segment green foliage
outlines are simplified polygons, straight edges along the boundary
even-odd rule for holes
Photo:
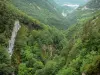
[[[0,46],[0,55],[1,53],[0,59],[0,63],[7,63],[5,64],[10,63],[10,59],[8,53],[6,49],[3,48],[5,47]]]
[[[99,5],[100,1],[98,0],[92,0],[88,2],[87,5],[88,8],[97,9],[97,11],[100,7],[100,3]]]
[[[44,75],[55,75],[55,72],[57,68],[56,66],[58,65],[56,65],[57,63],[52,61],[48,61],[43,69],[39,70],[36,71],[35,75],[41,75],[39,74]]]
[[[11,0],[12,3],[19,9],[23,11],[34,18],[39,20],[41,22],[47,25],[54,26],[60,29],[64,29],[67,28],[67,22],[63,20],[65,20],[65,19],[61,14],[60,7],[52,0],[45,0],[47,1],[43,0],[38,1],[34,0]]]
[[[20,64],[19,67],[18,75],[28,75],[28,67],[27,69],[26,64]],[[30,74],[29,73],[29,75],[30,75]]]
[[[14,69],[14,68],[7,64],[3,63],[1,64],[0,62],[0,74],[3,75],[8,75],[13,73]]]
[[[36,28],[34,29],[42,28],[38,25],[43,25],[41,24],[36,20],[35,20],[28,16],[26,14],[19,10],[15,7],[9,2],[7,1],[9,0],[0,0],[0,75],[2,74],[3,75],[7,75],[11,74],[14,70],[13,71],[13,66],[11,66],[11,60],[10,60],[8,52],[6,51],[8,46],[8,41],[10,38],[13,27],[15,20],[19,20],[20,21],[20,25],[21,24],[27,25],[27,29],[28,29],[30,28],[32,29]],[[25,32],[24,31],[26,31],[24,26],[23,25],[21,30],[23,30],[18,34],[23,36],[17,37],[21,40],[26,40],[25,38],[21,38],[27,35],[23,33],[27,33]],[[15,56],[17,59],[17,57],[19,58],[18,54],[16,54],[20,52],[17,51],[17,53],[14,52],[15,55],[12,56]],[[19,60],[15,59],[14,60],[13,63],[15,63],[14,61],[17,61],[19,64]],[[18,45],[22,44],[24,44],[20,41],[21,43]],[[22,48],[22,45],[21,46]]]
[[[15,70],[16,74],[21,75],[81,75],[83,72],[87,74],[88,75],[94,75],[99,74],[100,68],[100,22],[100,16],[99,11],[93,15],[95,15],[95,16],[91,18],[90,17],[91,14],[87,16],[83,16],[79,17],[79,15],[89,12],[91,11],[87,11],[81,12],[83,11],[77,11],[74,19],[76,18],[79,19],[79,23],[75,24],[67,30],[63,31],[63,30],[56,29],[55,27],[49,27],[51,26],[41,24],[40,22],[27,15],[15,7],[11,3],[6,1],[7,0],[3,0],[1,1],[0,2],[0,34],[0,75],[11,75],[15,67]],[[7,51],[6,52],[6,48],[8,44],[8,39],[10,38],[14,22],[17,18],[20,21],[21,27],[16,38],[13,55],[11,60],[9,59],[9,55]],[[57,18],[53,13],[53,15],[52,14],[53,10],[51,10],[50,13],[53,17],[54,15],[54,18],[53,18],[49,16],[50,18],[48,20],[50,19],[59,23]],[[26,4],[31,2],[35,5],[33,1],[32,0],[28,0]],[[45,8],[46,12],[46,13],[50,12],[48,11],[49,7],[47,7]],[[35,3],[40,4],[39,1],[36,0]],[[45,7],[42,3],[41,8],[43,8]],[[39,19],[44,20],[42,19],[44,18],[39,15],[41,18]],[[35,13],[39,10],[32,12]],[[23,1],[22,5],[24,3]],[[75,23],[75,22],[76,21],[72,22]],[[54,24],[53,22],[52,26]],[[22,0],[25,1],[27,0]],[[55,18],[56,18],[56,20],[54,19]]]
[[[13,68],[14,67],[10,66],[10,59],[7,51],[4,47],[0,46],[0,74],[3,75],[8,75],[12,73],[13,72]]]

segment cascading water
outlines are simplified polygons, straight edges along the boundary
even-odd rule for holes
[[[9,41],[9,48],[8,53],[9,51],[10,56],[12,56],[14,45],[16,37],[18,31],[21,27],[19,23],[19,21],[15,21],[14,27],[12,33],[11,39]]]

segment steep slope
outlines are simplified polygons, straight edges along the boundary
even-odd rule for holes
[[[87,75],[95,75],[100,74],[100,66],[99,68],[100,62],[100,46],[99,48],[100,44],[99,41],[100,41],[99,37],[100,37],[100,11],[94,14],[96,15],[90,19],[89,19],[86,21],[80,24],[80,23],[77,24],[68,29],[67,32],[65,32],[67,39],[69,40],[67,45],[67,49],[62,53],[65,57],[67,59],[66,61],[66,65],[59,71],[57,75],[67,75],[65,74],[72,75],[81,75],[83,72],[83,74],[85,73]]]
[[[99,4],[97,4],[97,3],[100,3],[95,0],[93,1],[93,0],[91,0],[86,5],[80,6],[75,10],[72,13],[67,14],[67,17],[66,17],[69,25],[72,25],[84,20],[93,17],[94,15],[93,14],[95,14],[96,11],[99,10],[99,8],[96,9],[95,7],[99,7]],[[90,6],[93,5],[93,6]],[[92,3],[94,3],[92,4]],[[96,2],[97,2],[97,3]]]
[[[87,4],[86,6],[88,7],[86,8],[95,9],[99,10],[100,8],[100,0],[90,0]]]
[[[62,7],[61,10],[62,8],[61,12],[62,10],[62,15],[65,17],[69,17],[67,16],[79,7],[79,6],[83,6],[84,5],[89,1],[87,0],[55,0],[56,3]]]
[[[76,12],[75,14],[79,15],[77,19],[79,19],[77,24],[72,25],[68,30],[59,30],[54,27],[51,27],[47,25],[42,24],[38,21],[27,15],[20,10],[19,10],[12,4],[7,1],[3,0],[1,1],[0,2],[0,27],[0,55],[0,75],[11,75],[12,71],[13,73],[14,71],[15,75],[81,75],[82,73],[88,75],[95,75],[100,74],[100,11],[96,11],[95,9],[95,13],[92,13],[92,16],[88,15],[84,16],[85,17],[80,16],[87,12],[90,13],[90,10],[82,10],[83,7],[80,7],[78,13]],[[14,25],[13,24],[16,20],[16,19],[20,21],[21,26],[22,26],[17,35],[15,45],[13,54],[10,62],[9,55],[6,49],[8,45],[8,41],[11,35],[12,29]],[[31,1],[33,0],[28,0]]]
[[[42,29],[42,24],[38,21],[34,19],[33,19],[30,17],[26,15],[26,14],[19,10],[11,4],[6,0],[0,0],[0,75],[8,75],[12,73],[14,69],[14,68],[11,64],[11,60],[10,58],[7,49],[8,51],[9,40],[11,36],[12,31],[14,24],[15,21],[18,20],[19,20],[20,23],[22,27],[21,30],[24,28],[31,30],[36,29]]]
[[[76,25],[70,26],[72,27],[68,29],[66,33],[65,31],[66,36],[69,41],[69,42],[68,46],[67,51],[64,51],[65,55],[64,53],[66,60],[67,58],[66,64],[58,73],[57,75],[67,75],[65,74],[72,75],[79,75],[83,74],[84,75],[84,74],[89,75],[96,75],[100,74],[100,47],[99,48],[100,44],[99,42],[100,34],[100,14],[99,7],[98,7],[100,2],[98,1],[100,0],[91,0],[91,1],[84,6],[85,7],[80,7],[76,12],[76,14],[74,14],[78,20]],[[86,15],[83,16],[83,14],[86,14]],[[92,12],[94,13],[91,14],[91,12]],[[92,3],[93,5],[93,6],[91,5]],[[79,15],[76,15],[77,13]],[[86,13],[90,13],[89,14],[88,14]]]
[[[19,9],[23,11],[27,14],[33,17],[34,18],[35,18],[41,21],[41,22],[52,26],[56,26],[58,28],[65,28],[68,26],[66,25],[65,24],[63,20],[64,20],[64,19],[60,12],[59,6],[52,0],[12,0],[13,4]]]
[[[36,20],[31,18],[32,17],[27,16],[26,14],[19,10],[11,4],[8,2],[4,0],[2,1],[1,2],[0,0],[1,4],[0,10],[1,8],[0,13],[0,33],[5,35],[5,37],[9,38],[10,37],[9,33],[10,35],[13,27],[13,25],[15,20],[19,20],[20,22],[21,23],[29,27],[30,28],[34,29],[43,28],[41,27],[43,25],[41,24],[40,23],[40,22]],[[40,26],[38,25],[42,25]],[[1,41],[3,41],[2,39]]]
[[[17,75],[24,75],[22,74],[29,75],[37,74],[39,73],[35,71],[42,69],[47,62],[48,60],[53,59],[53,56],[55,56],[59,54],[59,51],[63,49],[64,45],[62,42],[66,43],[66,39],[62,32],[61,32],[57,29],[53,27],[52,28],[46,25],[42,24],[38,21],[27,15],[21,11],[19,10],[15,7],[9,2],[5,0],[1,0],[3,1],[0,1],[0,20],[0,55],[1,53],[0,60],[0,75],[8,75],[14,73]],[[8,43],[11,36],[12,28],[13,30],[14,22],[17,20],[19,20],[21,27],[16,38],[14,49],[14,51],[12,55],[11,59],[9,58],[8,49]],[[50,69],[52,69],[52,68],[50,65]],[[51,65],[52,65],[53,62],[51,62]],[[47,73],[49,72],[44,72]],[[56,73],[51,73],[54,74]],[[46,47],[46,51],[45,49]],[[60,61],[59,59],[58,61]],[[26,69],[26,73],[25,71]]]

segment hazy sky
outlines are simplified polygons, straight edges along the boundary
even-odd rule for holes
[[[66,4],[67,3],[72,4],[76,4],[81,5],[85,4],[88,0],[54,0],[59,4]]]

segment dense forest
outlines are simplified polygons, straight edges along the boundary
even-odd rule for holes
[[[100,75],[100,0],[91,0],[86,4],[83,5],[79,7],[74,11],[71,13],[67,15],[69,16],[64,17],[60,14],[63,8],[58,5],[53,1],[55,0],[0,0],[0,75]],[[9,46],[9,41],[12,37],[13,32],[14,24],[17,20],[21,26],[21,27],[17,33],[17,35],[15,38],[14,46],[13,50],[12,55],[8,52]]]

